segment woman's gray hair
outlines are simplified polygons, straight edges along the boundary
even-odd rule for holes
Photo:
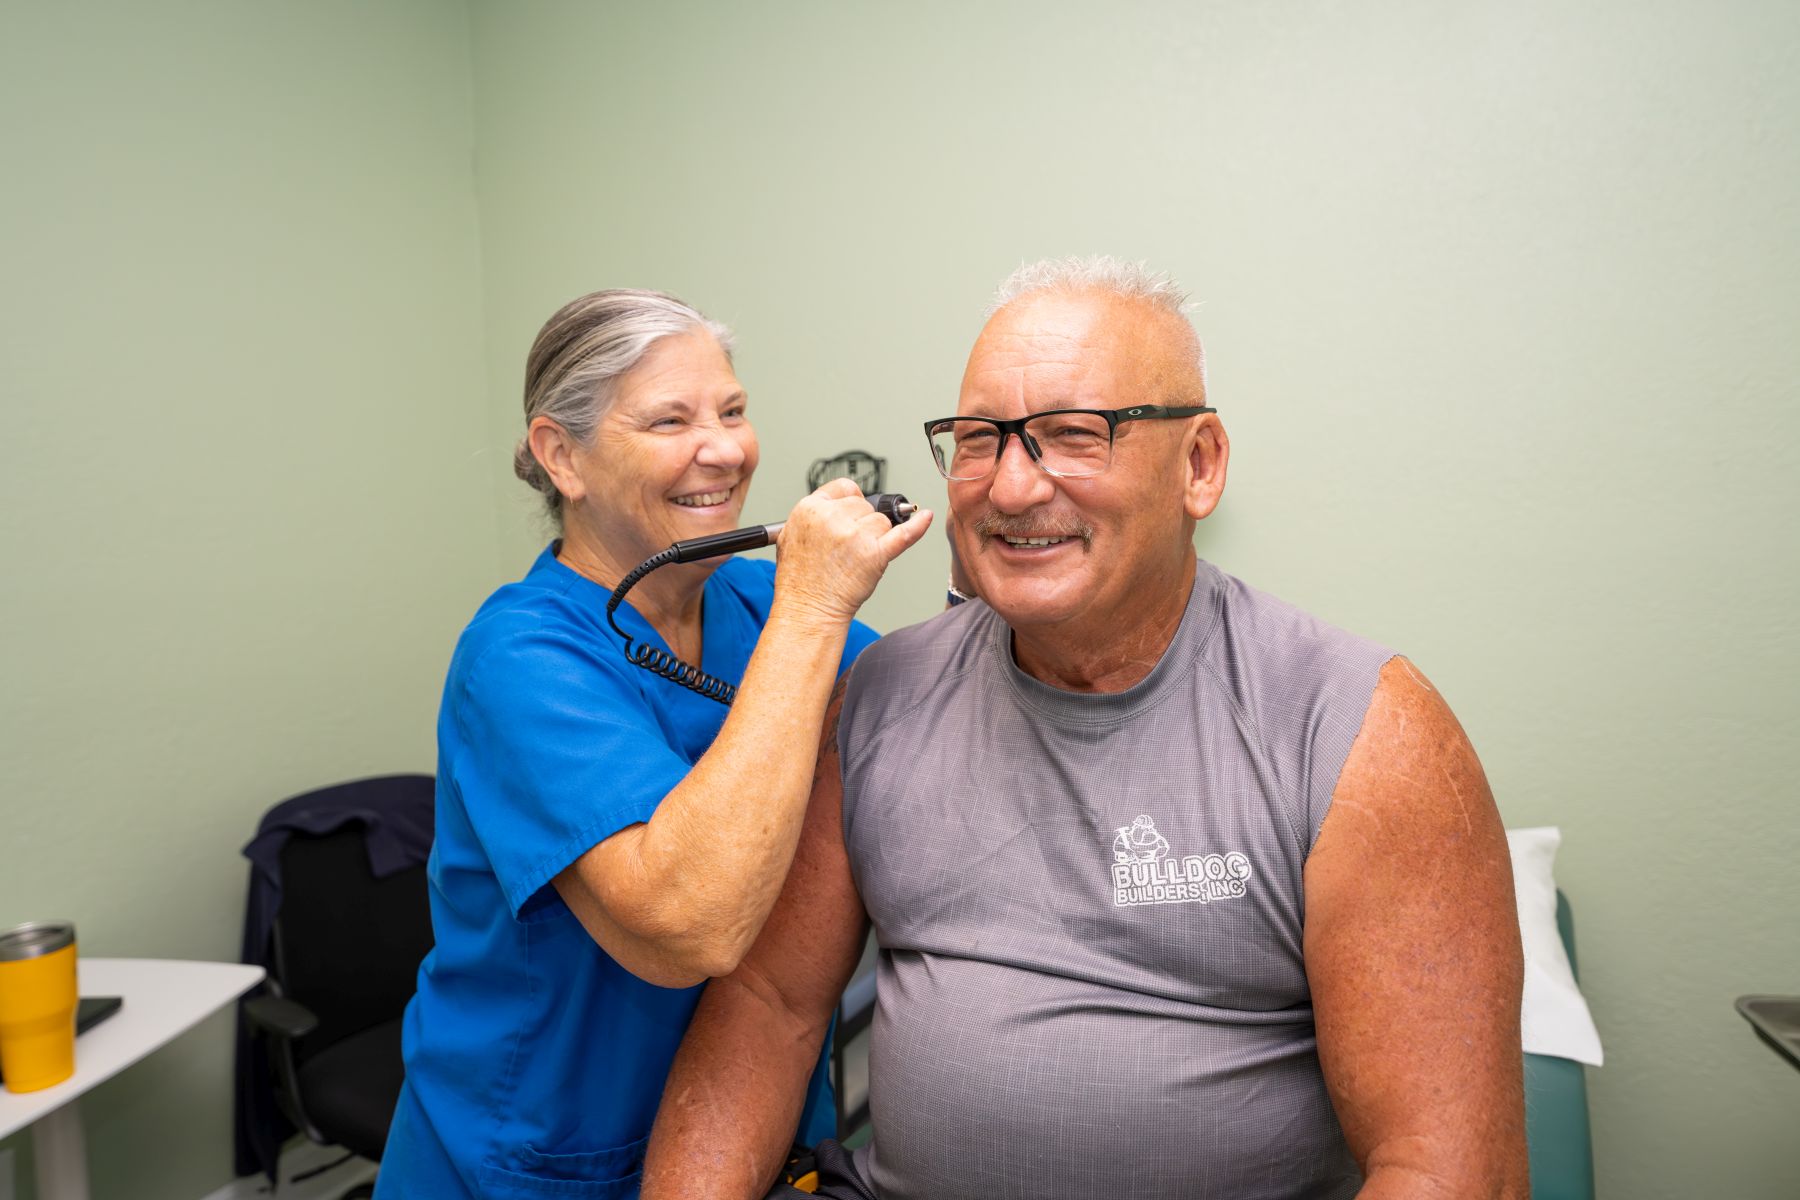
[[[600,421],[615,396],[619,380],[639,364],[657,340],[703,328],[716,339],[729,360],[735,347],[730,329],[677,298],[654,290],[610,289],[584,295],[562,306],[541,328],[528,354],[524,391],[524,413],[527,431],[535,417],[544,416],[557,423],[581,446],[592,446]],[[552,515],[560,518],[562,495],[532,452],[527,438],[521,438],[514,451],[514,473],[543,496]]]
[[[1148,304],[1180,319],[1191,334],[1195,366],[1203,389],[1205,382],[1205,351],[1188,315],[1190,306],[1186,292],[1168,273],[1154,270],[1143,261],[1133,262],[1106,255],[1046,259],[1021,265],[999,285],[985,313],[990,317],[1018,298],[1038,292],[1101,292]]]

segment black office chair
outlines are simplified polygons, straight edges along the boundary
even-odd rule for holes
[[[865,1086],[853,1099],[848,1085],[850,1046],[870,1031],[873,1022],[876,999],[876,973],[870,966],[847,985],[839,1006],[831,1053],[831,1069],[836,1107],[836,1139],[847,1148],[855,1149],[868,1139],[871,1121],[868,1092]],[[866,1063],[866,1048],[862,1053]]]
[[[403,1079],[400,1019],[415,990],[418,967],[433,943],[424,865],[412,866],[378,880],[371,873],[363,825],[356,821],[321,836],[293,832],[281,852],[282,900],[271,929],[268,991],[244,1003],[244,1014],[252,1029],[268,1039],[277,1106],[293,1125],[316,1143],[340,1146],[374,1162],[380,1160]],[[346,1194],[346,1198],[373,1194],[365,1185]]]

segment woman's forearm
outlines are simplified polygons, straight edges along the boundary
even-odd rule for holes
[[[670,791],[647,823],[621,831],[588,851],[555,880],[559,892],[599,943],[630,970],[653,983],[681,987],[732,971],[752,944],[775,901],[790,864],[808,798],[823,720],[849,623],[799,602],[785,602],[779,593],[720,735],[683,781]]]
[[[805,809],[824,716],[850,623],[892,559],[923,536],[932,519],[925,509],[898,525],[873,510],[853,481],[843,478],[825,483],[794,507],[780,534],[774,603],[721,732],[685,779],[665,796],[648,822],[613,834],[556,877],[556,888],[594,938],[627,969],[652,983],[683,987],[733,971],[765,922],[790,866]]]

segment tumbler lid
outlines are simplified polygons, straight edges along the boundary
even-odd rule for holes
[[[75,943],[75,927],[72,922],[62,921],[25,923],[0,932],[0,962],[24,960],[51,954]]]

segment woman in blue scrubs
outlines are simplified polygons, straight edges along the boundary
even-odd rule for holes
[[[628,663],[604,615],[611,589],[635,564],[679,540],[736,528],[759,453],[723,327],[666,294],[616,290],[580,297],[550,317],[527,357],[524,435],[514,469],[544,496],[562,531],[522,580],[493,594],[464,631],[452,658],[438,723],[437,832],[429,867],[435,939],[403,1026],[406,1078],[375,1191],[378,1197],[636,1197],[643,1153],[670,1064],[707,978],[730,973],[750,946],[777,897],[796,844],[832,682],[875,634],[852,619],[892,559],[926,532],[929,513],[891,527],[846,479],[827,484],[794,507],[779,541],[778,564],[732,559],[662,567],[637,584],[617,616],[630,635],[741,687],[730,709]],[[829,1095],[817,1075],[801,1135],[809,1141],[831,1134]]]

